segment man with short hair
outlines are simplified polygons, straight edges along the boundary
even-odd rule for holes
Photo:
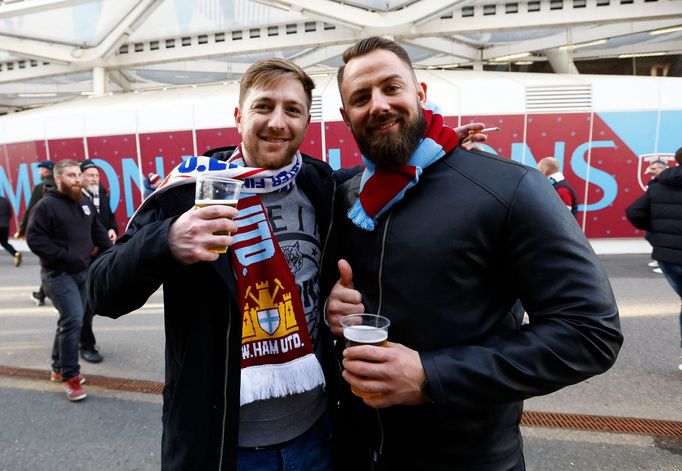
[[[14,236],[17,239],[23,239],[25,236],[26,228],[32,211],[34,207],[48,189],[55,187],[55,181],[53,175],[54,162],[47,160],[43,160],[37,166],[41,181],[37,184],[33,188],[29,202],[24,212],[22,219]],[[45,303],[45,292],[42,283],[37,291],[31,293],[31,300],[37,305],[42,307]]]
[[[682,236],[680,232],[682,225],[682,147],[675,152],[675,159],[677,166],[666,169],[656,174],[654,182],[650,183],[645,193],[633,202],[626,210],[626,216],[635,227],[646,231],[646,238],[653,247],[652,258],[658,262],[658,266],[673,289],[682,301]],[[682,307],[679,315],[681,346],[682,348]],[[677,367],[682,371],[682,361]]]
[[[559,161],[553,157],[545,157],[538,162],[537,167],[549,180],[560,198],[575,217],[577,217],[578,209],[578,205],[576,193],[560,171]]]
[[[539,171],[487,153],[463,150],[435,105],[426,101],[426,85],[417,81],[407,51],[389,39],[374,37],[362,40],[345,52],[338,78],[343,107],[341,111],[362,152],[366,171],[341,185],[336,193],[335,232],[343,260],[339,261],[340,278],[328,299],[327,319],[334,335],[342,336],[339,321],[344,315],[363,312],[384,315],[391,321],[386,347],[363,345],[343,349],[343,378],[356,389],[372,396],[361,400],[346,389],[341,401],[338,456],[346,461],[340,470],[524,470],[519,424],[525,398],[552,392],[605,371],[613,364],[622,342],[617,309],[607,276],[579,227]],[[531,321],[522,326],[522,312],[514,308],[519,299]]]
[[[40,258],[42,283],[59,314],[58,325],[53,345],[51,380],[64,383],[66,396],[70,401],[79,401],[87,397],[84,387],[78,359],[78,343],[85,307],[85,280],[93,246],[103,251],[112,245],[96,215],[96,210],[88,198],[84,198],[81,189],[81,174],[79,163],[73,160],[61,160],[54,167],[56,187],[47,190],[44,197],[38,202],[32,212],[26,231],[26,240],[31,250]]]
[[[151,197],[146,199],[115,247],[93,262],[88,281],[90,300],[97,314],[116,317],[139,308],[160,285],[164,286],[166,341],[166,386],[164,390],[162,469],[253,469],[330,470],[328,402],[321,365],[331,358],[331,343],[320,327],[320,284],[335,182],[331,168],[322,161],[302,155],[298,150],[309,124],[313,82],[295,63],[279,59],[267,59],[253,64],[243,76],[235,119],[243,142],[237,147],[213,153],[211,157],[191,157],[173,171]],[[208,170],[245,181],[238,212],[232,207],[216,205],[202,208],[194,206],[194,184],[196,177]],[[211,247],[230,245],[227,254],[217,255]],[[217,235],[220,230],[233,235]]]
[[[117,240],[118,226],[114,213],[111,208],[108,191],[100,181],[100,176],[99,169],[92,160],[86,159],[80,162],[82,191],[84,195],[92,202],[97,211],[97,217],[107,231],[107,235],[113,244]],[[96,340],[92,327],[94,312],[88,303],[86,306],[84,318],[80,336],[80,354],[83,359],[91,363],[99,363],[103,361],[103,357],[96,347]],[[99,254],[96,250],[92,255],[92,259],[96,258]]]
[[[655,160],[649,164],[647,168],[644,173],[652,175],[651,179],[649,184],[655,180],[660,173],[668,168],[668,164],[662,160]]]

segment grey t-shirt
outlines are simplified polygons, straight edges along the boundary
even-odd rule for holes
[[[273,232],[283,252],[295,279],[299,291],[312,341],[319,359],[318,337],[319,329],[319,274],[322,248],[314,209],[310,201],[297,186],[287,192],[263,194],[261,199],[266,209]],[[324,390],[320,387],[313,390],[280,398],[258,401],[242,406],[240,410],[239,446],[246,447],[265,446],[280,443],[297,437],[310,428],[324,412],[326,401]]]

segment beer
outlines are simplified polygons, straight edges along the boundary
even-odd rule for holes
[[[360,345],[369,345],[383,347],[387,344],[388,333],[387,328],[390,323],[386,318],[387,325],[380,327],[375,325],[359,324],[347,324],[342,323],[345,342],[347,348]],[[373,398],[381,396],[381,393],[370,393],[359,390],[351,385],[351,391],[357,396],[364,398]],[[350,319],[354,316],[347,316],[346,320],[354,321]],[[382,316],[375,316],[374,317],[379,318]]]
[[[234,199],[221,200],[205,199],[201,199],[199,200],[195,200],[195,206],[200,208],[207,207],[213,205],[225,205],[230,206],[236,208],[238,200]],[[227,246],[220,246],[209,249],[211,250],[209,251],[220,254],[227,252]],[[230,235],[230,231],[217,231],[212,234],[217,235]]]
[[[349,347],[361,345],[385,346],[387,342],[388,332],[383,329],[368,325],[353,325],[355,326],[344,327],[343,332],[344,337],[346,340],[346,346]]]

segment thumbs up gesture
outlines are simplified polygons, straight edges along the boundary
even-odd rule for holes
[[[359,291],[354,289],[352,268],[346,260],[340,259],[338,263],[340,278],[332,289],[326,304],[326,321],[333,335],[342,337],[342,329],[340,325],[340,319],[345,315],[360,313],[365,312],[365,308],[362,302],[362,296]]]

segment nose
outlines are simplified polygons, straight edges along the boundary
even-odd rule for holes
[[[273,129],[280,130],[285,127],[285,117],[284,110],[280,107],[275,107],[271,113],[270,118],[268,122],[268,126]]]
[[[373,90],[372,95],[370,99],[370,114],[375,115],[386,113],[390,108],[387,100],[383,93],[379,90]]]

